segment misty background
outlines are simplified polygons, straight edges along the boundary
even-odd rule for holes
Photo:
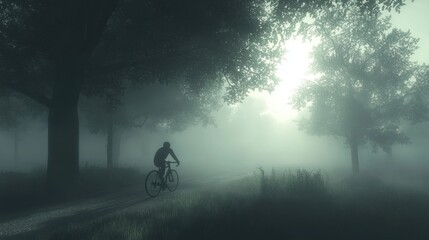
[[[291,108],[289,101],[295,87],[293,83],[299,81],[286,78],[279,83],[279,88],[287,88],[287,92],[275,90],[272,94],[265,92],[253,93],[241,103],[233,105],[222,104],[219,109],[211,113],[215,123],[190,125],[179,130],[145,127],[126,128],[121,135],[121,145],[118,166],[138,168],[145,172],[153,169],[153,155],[164,141],[169,141],[182,164],[180,170],[188,174],[203,173],[219,174],[227,172],[240,174],[252,172],[258,167],[269,169],[273,167],[320,169],[331,171],[350,170],[350,151],[341,138],[310,136],[299,130],[297,122],[301,114]],[[47,148],[47,134],[46,113],[42,113],[36,120],[28,119],[16,131],[2,130],[0,134],[0,171],[32,171],[46,168]],[[381,150],[374,152],[371,146],[365,145],[360,148],[360,163],[362,172],[376,172],[386,168],[393,161],[411,176],[422,174],[429,168],[429,153],[427,149],[429,145],[429,123],[412,124],[402,123],[402,131],[411,138],[408,144],[394,146],[392,155],[387,155]],[[401,9],[401,13],[392,13],[393,25],[404,30],[410,30],[413,36],[420,39],[419,47],[413,56],[413,60],[422,63],[428,63],[429,49],[429,32],[426,25],[426,12],[429,7],[429,2],[420,0],[408,4]],[[106,133],[95,133],[89,128],[85,117],[80,116],[80,167],[106,166]],[[15,144],[17,144],[18,154],[15,160]],[[287,66],[278,65],[287,72]],[[287,52],[284,58],[288,58]],[[137,100],[134,104],[140,104]]]

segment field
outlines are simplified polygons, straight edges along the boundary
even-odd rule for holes
[[[429,239],[429,231],[427,225],[429,218],[429,197],[423,193],[387,185],[380,180],[361,177],[349,177],[338,181],[320,172],[301,170],[265,173],[261,170],[256,175],[228,184],[196,192],[171,195],[163,200],[162,208],[123,214],[118,214],[87,223],[68,225],[52,234],[49,239],[153,239],[158,240],[169,239],[331,239]]]

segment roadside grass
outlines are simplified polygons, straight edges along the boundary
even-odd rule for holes
[[[144,175],[137,170],[125,168],[110,169],[90,167],[88,168],[82,168],[80,172],[80,186],[79,191],[62,197],[55,197],[48,195],[45,183],[45,170],[36,170],[28,173],[6,172],[0,172],[0,216],[4,214],[12,214],[18,211],[22,211],[49,205],[59,203],[86,198],[95,195],[99,195],[107,192],[121,189],[125,186],[132,184],[141,183],[144,179]]]
[[[75,223],[58,230],[51,235],[49,239],[89,239],[93,240],[104,239],[152,239],[156,240],[171,239],[328,239],[429,239],[429,230],[426,226],[429,222],[429,198],[425,195],[415,192],[400,190],[388,186],[377,180],[352,177],[341,182],[331,183],[320,171],[316,172],[302,170],[279,172],[273,171],[269,176],[261,170],[254,176],[213,188],[193,193],[176,194],[164,199],[154,199],[162,201],[161,208],[138,212],[118,214],[87,223]]]

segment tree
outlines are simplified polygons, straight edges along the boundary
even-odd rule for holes
[[[84,103],[81,100],[81,109],[87,125],[90,131],[94,133],[101,133],[106,135],[107,145],[107,167],[110,168],[117,166],[118,162],[122,134],[134,128],[140,128],[144,127],[151,130],[158,130],[181,131],[190,125],[199,124],[215,124],[210,113],[220,107],[220,90],[214,90],[211,95],[205,92],[204,96],[210,96],[210,98],[206,99],[192,93],[187,93],[187,90],[183,84],[177,83],[166,85],[162,85],[157,83],[137,87],[133,86],[128,87],[124,94],[115,106],[112,108],[112,102],[103,98],[97,98],[85,99]]]
[[[217,8],[209,9],[209,1],[187,1],[180,4],[172,4],[168,1],[121,1],[120,6],[116,0],[104,1],[13,1],[2,1],[1,10],[2,19],[1,23],[3,56],[2,63],[2,85],[27,95],[49,108],[48,133],[48,157],[47,180],[50,189],[59,190],[76,187],[79,172],[78,149],[78,125],[77,108],[79,96],[86,87],[91,94],[102,90],[107,85],[114,85],[120,88],[122,79],[103,73],[113,71],[116,76],[126,71],[131,78],[131,73],[136,73],[136,81],[145,80],[144,73],[165,75],[177,71],[187,72],[195,90],[206,84],[220,83],[219,71],[229,66],[229,73],[237,72],[236,76],[226,76],[232,79],[247,76],[237,81],[234,97],[240,97],[247,92],[247,88],[270,85],[266,77],[256,79],[262,75],[255,73],[266,72],[271,69],[269,56],[265,53],[257,60],[253,57],[251,63],[259,63],[252,68],[240,62],[249,58],[250,53],[259,54],[265,43],[259,42],[266,31],[259,14],[263,8],[251,1],[221,1]],[[171,58],[191,51],[187,46],[195,47],[196,52],[192,56],[204,56],[207,61],[202,61],[194,67],[204,67],[198,74],[194,74],[189,64],[193,58],[189,56],[185,63],[181,59]],[[237,56],[214,55],[219,48],[212,41],[207,41],[214,33],[230,35],[218,38],[227,43]],[[213,65],[215,70],[203,72],[205,68],[209,70],[214,60],[222,65]],[[167,30],[175,30],[182,36],[169,35]],[[159,81],[166,82],[172,79],[163,76]],[[118,43],[112,48],[106,46],[109,42]],[[171,27],[176,23],[177,27],[188,27],[185,29],[175,29]],[[106,67],[112,71],[96,71]],[[124,54],[122,58],[109,58],[118,55]],[[197,46],[192,42],[202,38]],[[239,71],[238,66],[247,67]],[[189,14],[188,9],[196,10]],[[125,60],[117,63],[116,59]]]
[[[27,95],[48,109],[48,149],[47,182],[50,190],[68,192],[77,186],[79,174],[79,126],[77,109],[79,97],[84,90],[88,93],[95,94],[106,86],[121,87],[123,79],[115,76],[124,75],[141,82],[148,75],[157,75],[160,82],[166,82],[178,79],[175,75],[188,79],[190,88],[196,91],[205,85],[229,83],[226,99],[231,102],[243,99],[249,90],[257,88],[270,89],[275,85],[274,75],[275,65],[281,53],[282,33],[276,30],[285,30],[279,16],[294,22],[309,13],[313,13],[321,6],[334,1],[305,0],[300,1],[240,0],[229,1],[189,0],[185,1],[89,0],[68,1],[64,0],[2,0],[0,6],[1,86]],[[357,2],[366,8],[377,7],[379,1],[389,7],[401,4],[403,0],[381,0],[363,1]]]
[[[308,82],[301,87],[294,98],[294,104],[297,109],[308,108],[310,116],[300,122],[300,127],[313,135],[330,135],[342,137],[350,147],[353,172],[358,174],[359,168],[358,150],[359,146],[367,142],[371,143],[374,149],[380,148],[389,153],[393,144],[400,143],[405,143],[409,140],[402,131],[399,124],[401,119],[405,119],[410,116],[407,112],[407,99],[414,94],[418,66],[409,59],[417,47],[418,40],[412,37],[410,33],[392,28],[389,17],[382,18],[378,12],[362,13],[358,7],[348,5],[325,9],[322,13],[315,17],[313,23],[303,24],[303,32],[320,38],[320,43],[313,52],[314,61],[313,70],[318,76],[317,80]]]
[[[1,36],[2,62],[1,66],[2,78],[1,85],[27,95],[48,108],[48,154],[47,181],[50,189],[56,191],[65,191],[76,186],[79,172],[78,157],[79,136],[78,125],[77,104],[84,80],[85,67],[98,43],[107,21],[116,5],[117,0],[99,1],[53,1],[49,0],[41,1],[1,1]]]

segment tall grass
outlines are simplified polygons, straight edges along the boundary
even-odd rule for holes
[[[49,239],[152,239],[156,240],[173,239],[331,239],[429,239],[429,231],[426,225],[429,221],[429,213],[428,198],[422,195],[405,192],[397,192],[382,185],[368,187],[365,195],[365,181],[344,182],[344,188],[333,188],[320,171],[313,172],[304,170],[277,172],[273,170],[269,176],[261,168],[258,174],[223,186],[194,193],[172,195],[170,199],[163,200],[162,208],[132,213],[116,215],[88,223],[76,223],[54,233]],[[352,194],[353,189],[360,190]]]
[[[270,176],[266,176],[263,170],[264,169],[260,169],[261,194],[268,196],[269,198],[278,197],[291,197],[289,196],[300,197],[298,196],[305,197],[313,196],[320,197],[328,193],[327,185],[321,171],[314,172],[303,169],[299,169],[294,171],[290,170],[284,171],[279,174],[273,169]]]

